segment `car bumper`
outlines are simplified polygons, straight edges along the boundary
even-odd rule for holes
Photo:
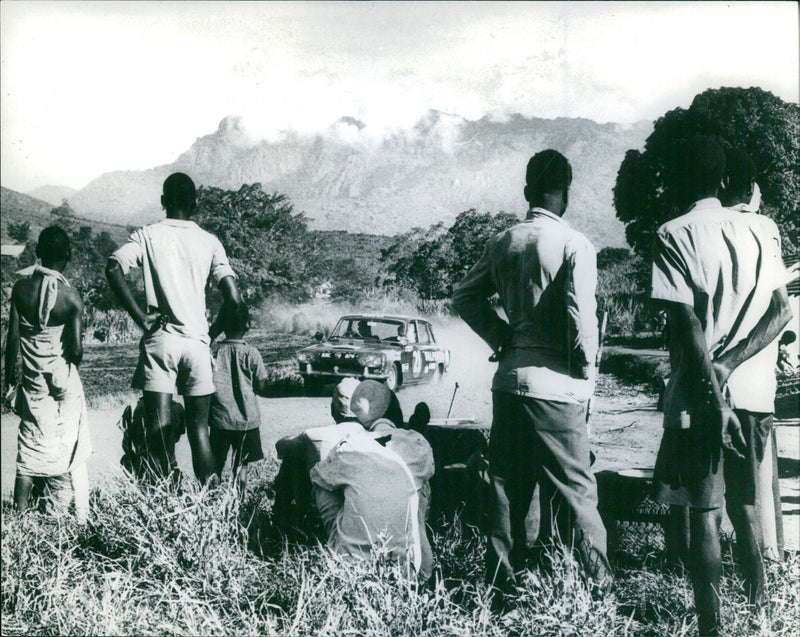
[[[365,368],[358,372],[350,371],[326,371],[314,370],[308,365],[300,365],[300,375],[306,380],[314,379],[333,380],[347,378],[356,378],[361,380],[365,379],[384,380],[388,377],[387,371],[376,371]]]

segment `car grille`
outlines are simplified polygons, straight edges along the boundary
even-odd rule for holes
[[[316,370],[326,372],[334,372],[334,367],[338,368],[338,372],[351,373],[361,373],[364,369],[358,362],[356,352],[346,351],[348,352],[324,352],[316,357],[312,367]]]

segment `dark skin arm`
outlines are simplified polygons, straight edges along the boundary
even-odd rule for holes
[[[82,341],[83,333],[83,320],[84,304],[77,292],[71,291],[67,299],[68,303],[69,318],[65,324],[64,335],[64,356],[67,361],[77,366],[81,363],[83,355]]]
[[[677,346],[682,348],[688,357],[690,368],[697,371],[695,381],[699,390],[697,400],[705,403],[695,406],[708,411],[714,416],[707,424],[717,431],[723,447],[739,457],[744,457],[743,452],[746,448],[739,421],[732,409],[725,402],[706,343],[701,323],[691,306],[675,302],[669,305],[674,337]]]
[[[774,341],[792,318],[792,314],[787,293],[784,286],[773,291],[771,301],[767,310],[760,320],[749,334],[732,348],[714,361],[714,367],[719,385],[724,386],[731,373],[742,363],[758,353]]]
[[[6,345],[4,356],[4,395],[6,389],[18,382],[17,366],[17,362],[19,350],[19,315],[16,306],[16,298],[17,290],[15,286],[12,294]]]
[[[223,303],[216,318],[210,327],[209,331],[209,335],[212,341],[216,339],[223,331],[224,319],[226,311],[232,311],[236,309],[242,301],[236,283],[235,277],[231,276],[227,276],[220,280],[218,287],[223,296]]]
[[[148,332],[152,327],[158,317],[157,313],[147,313],[142,310],[134,298],[132,293],[129,287],[122,268],[117,261],[113,259],[109,259],[106,268],[106,276],[112,291],[117,299],[134,321],[143,331]]]

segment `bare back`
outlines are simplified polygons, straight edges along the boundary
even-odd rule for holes
[[[38,321],[39,301],[43,277],[38,276],[18,280],[13,289],[12,301],[20,317],[32,325],[36,325]],[[64,325],[68,326],[74,319],[75,313],[82,313],[83,304],[76,290],[58,282],[58,295],[55,305],[50,313],[47,323],[49,327]]]

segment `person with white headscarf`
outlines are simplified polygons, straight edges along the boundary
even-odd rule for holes
[[[6,390],[15,412],[20,416],[14,502],[17,510],[27,509],[32,492],[42,493],[45,508],[58,513],[64,512],[74,503],[75,514],[81,522],[86,520],[89,500],[86,461],[91,452],[84,392],[77,368],[82,358],[82,333],[83,303],[77,291],[71,287],[63,273],[71,258],[71,247],[68,235],[57,225],[41,231],[35,252],[42,262],[17,272],[24,277],[15,284],[12,293],[5,361]],[[21,376],[17,372],[17,360],[21,357]]]

